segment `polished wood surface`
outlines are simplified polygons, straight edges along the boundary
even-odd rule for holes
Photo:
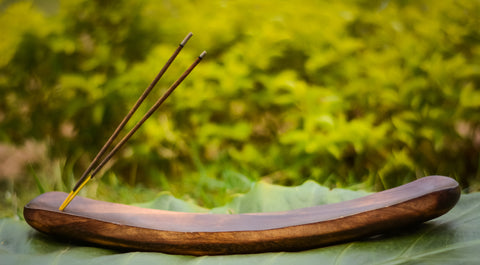
[[[294,251],[314,248],[388,232],[394,229],[427,221],[448,212],[456,203],[460,196],[460,189],[457,182],[451,178],[440,176],[429,176],[395,188],[348,201],[281,212],[238,214],[230,214],[186,213],[149,209],[76,197],[64,211],[59,211],[58,207],[68,195],[62,192],[51,192],[42,194],[34,199],[24,207],[24,217],[29,224],[39,231],[55,236],[132,250],[156,251],[176,254],[209,255],[268,252],[273,251]]]

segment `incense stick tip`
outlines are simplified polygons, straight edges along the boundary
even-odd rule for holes
[[[202,58],[208,53],[205,51],[203,51],[199,56],[200,59],[204,59]]]
[[[193,35],[193,34],[191,31],[184,39],[180,44],[180,46],[181,46],[183,47],[187,42]]]

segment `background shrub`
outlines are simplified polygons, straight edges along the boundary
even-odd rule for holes
[[[152,186],[189,193],[209,205],[216,204],[211,198],[217,193],[232,193],[246,188],[247,179],[261,179],[288,185],[312,179],[329,186],[349,186],[361,183],[367,190],[389,188],[424,175],[439,174],[455,177],[466,187],[475,187],[479,179],[480,121],[480,18],[480,1],[373,1],[353,0],[336,3],[309,0],[264,2],[249,0],[225,1],[74,1],[45,2],[3,2],[0,23],[3,27],[0,50],[0,141],[16,145],[33,140],[47,144],[49,160],[62,160],[61,182],[54,189],[69,189],[185,35],[192,30],[194,36],[139,113],[144,112],[204,48],[209,52],[206,59],[140,131],[109,167],[107,173],[125,183]],[[23,178],[32,178],[28,170]]]

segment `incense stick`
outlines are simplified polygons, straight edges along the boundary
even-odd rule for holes
[[[100,170],[108,161],[128,140],[140,127],[161,105],[175,89],[181,83],[203,58],[206,54],[205,50],[194,62],[170,87],[157,101],[149,110],[143,117],[135,126],[135,127],[130,130],[127,135],[122,138],[121,140],[114,148],[98,166],[92,172],[92,176],[99,172]]]
[[[155,85],[181,49],[192,35],[191,32],[182,42],[166,64],[151,84],[145,91],[134,106],[120,124],[96,157],[81,177],[60,207],[59,210],[63,211],[70,202],[78,193],[90,179],[94,177],[101,169],[113,156],[128,140],[149,117],[153,114],[180,83],[181,83],[203,58],[206,54],[206,51],[202,52],[198,58],[192,64],[170,87],[157,101],[138,123],[135,126],[113,149],[95,168],[91,174],[90,172],[95,164],[118,135],[119,131],[124,127],[127,122]]]
[[[187,42],[192,36],[194,34],[189,33],[185,38],[179,45],[178,47],[168,60],[160,71],[151,83],[146,89],[129,112],[118,126],[110,137],[84,172],[79,180],[74,187],[73,190],[77,190],[82,182],[86,179],[88,175],[98,161],[121,131],[132,116],[160,79],[166,71],[176,57]]]

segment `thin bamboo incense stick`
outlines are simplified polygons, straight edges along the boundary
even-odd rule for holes
[[[122,139],[114,148],[94,170],[91,174],[86,175],[86,177],[80,179],[60,207],[59,210],[63,211],[65,208],[91,178],[93,178],[100,170],[113,156],[128,140],[148,118],[153,114],[175,89],[181,83],[203,58],[206,54],[205,50],[200,55],[192,64],[170,87],[157,101],[144,116],[127,135],[122,138]]]
[[[74,187],[73,191],[77,190],[79,187],[85,180],[95,165],[103,155],[111,144],[121,131],[132,116],[160,79],[187,42],[193,35],[192,33],[189,33],[179,45],[178,47],[151,83],[146,89],[140,97],[132,108],[124,118],[104,145],[90,164]]]
[[[149,110],[137,124],[128,132],[114,148],[96,168],[92,172],[91,176],[93,176],[99,172],[100,170],[113,156],[129,139],[140,127],[144,123],[160,106],[176,88],[190,73],[200,62],[206,54],[206,51],[203,51],[185,72],[181,75],[157,101]]]

